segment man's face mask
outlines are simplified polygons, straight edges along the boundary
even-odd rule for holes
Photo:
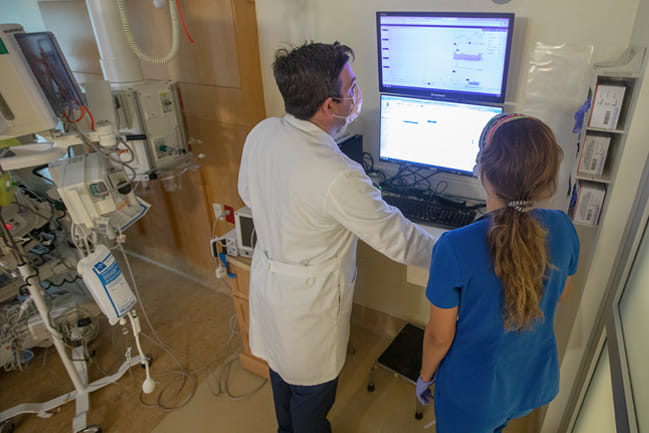
[[[354,82],[353,96],[349,97],[336,98],[342,100],[352,99],[352,106],[349,113],[345,116],[341,116],[333,113],[333,117],[345,119],[345,126],[347,126],[353,122],[357,118],[361,111],[362,101],[362,93],[358,84]]]

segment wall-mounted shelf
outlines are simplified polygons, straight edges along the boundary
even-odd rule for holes
[[[613,187],[624,148],[628,127],[633,114],[633,109],[637,95],[641,67],[644,63],[645,49],[642,49],[630,49],[620,61],[595,65],[591,76],[590,93],[593,98],[591,108],[587,116],[588,121],[581,133],[577,168],[574,174],[579,183],[575,191],[583,191],[583,197],[578,197],[573,201],[577,204],[571,211],[574,223],[585,227],[598,225],[606,216],[606,191]],[[603,199],[598,203],[598,194],[593,193],[594,189],[603,189]],[[584,222],[585,215],[596,217]]]

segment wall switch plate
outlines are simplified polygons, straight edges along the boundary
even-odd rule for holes
[[[225,219],[224,210],[222,205],[218,203],[213,203],[212,205],[214,216],[216,220],[223,220]]]

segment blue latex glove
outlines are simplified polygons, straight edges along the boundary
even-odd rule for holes
[[[429,388],[435,382],[436,376],[436,371],[431,379],[431,380],[427,382],[423,380],[421,376],[419,376],[416,385],[416,394],[417,398],[421,404],[426,406],[434,398]]]
[[[585,118],[586,112],[590,109],[592,102],[592,98],[589,96],[588,98],[580,108],[574,113],[575,124],[573,128],[573,133],[578,133],[582,130]]]

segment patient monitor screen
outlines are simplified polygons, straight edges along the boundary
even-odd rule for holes
[[[49,32],[38,32],[36,33],[17,33],[15,37],[28,64],[46,96],[52,108],[57,115],[66,115],[70,111],[84,105],[82,94],[53,34]]]
[[[479,139],[483,128],[492,117],[502,112],[502,107],[423,99],[411,97],[381,94],[380,106],[380,144],[379,155],[382,160],[401,162],[433,167],[446,171],[462,174],[472,174],[478,149]]]

